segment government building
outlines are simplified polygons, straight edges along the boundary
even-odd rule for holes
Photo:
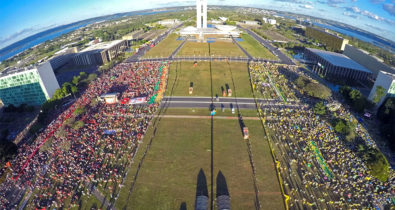
[[[367,69],[346,56],[342,54],[310,48],[306,48],[304,54],[304,58],[313,64],[313,71],[326,77],[329,77],[343,79],[350,79],[363,81],[367,79],[372,76],[372,72]]]
[[[11,105],[18,106],[22,104],[25,104],[33,106],[37,106],[42,104],[53,96],[55,90],[59,88],[59,85],[56,78],[51,66],[49,62],[45,62],[45,63],[39,66],[33,68],[27,69],[8,69],[0,73],[0,98],[5,106]]]
[[[316,39],[320,42],[324,44],[327,48],[331,50],[341,52],[339,51],[344,51],[346,44],[348,44],[349,40],[341,37],[335,34],[331,33],[327,30],[326,29],[324,30],[316,28],[310,27],[306,27],[305,35],[308,37]]]
[[[118,55],[126,50],[128,46],[128,41],[126,40],[113,40],[115,41],[105,42],[99,43],[86,48],[73,57],[73,63],[76,65],[80,65],[84,66],[89,65],[101,65],[109,62],[116,58]]]

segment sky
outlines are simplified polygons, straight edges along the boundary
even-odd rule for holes
[[[89,18],[121,12],[127,12],[145,9],[178,6],[195,5],[195,0],[96,0],[0,0],[0,49],[22,39],[34,34],[53,27]],[[241,0],[208,0],[208,5],[222,5],[247,6],[278,10],[309,15],[334,20],[358,27],[389,39],[395,42],[395,0]]]

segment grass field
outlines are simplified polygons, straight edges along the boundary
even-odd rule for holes
[[[120,210],[127,206],[136,209],[179,209],[182,203],[186,203],[188,209],[194,209],[197,176],[201,168],[204,172],[206,177],[209,196],[216,196],[216,182],[217,174],[221,171],[225,177],[231,200],[231,209],[254,209],[255,195],[252,169],[249,161],[248,148],[245,140],[243,140],[238,120],[213,119],[213,143],[211,147],[211,120],[205,119],[174,119],[162,118],[157,129],[150,127],[133,164],[115,207]],[[258,196],[263,209],[284,209],[283,203],[273,163],[263,131],[259,121],[245,120],[245,124],[249,127],[251,146],[257,174],[257,184],[260,192]],[[156,134],[139,172],[132,194],[128,194],[140,160],[155,129]],[[213,187],[214,195],[211,195],[211,176],[214,180]],[[211,174],[211,151],[213,151],[213,170]],[[216,208],[214,198],[214,210]]]
[[[148,51],[144,56],[144,58],[161,57],[169,57],[171,54],[182,42],[177,40],[178,36],[178,35],[174,33],[172,34],[171,34],[157,45]]]
[[[189,88],[192,82],[193,84],[193,94],[190,96],[211,96],[210,64],[210,62],[198,62],[196,67],[193,66],[193,62],[175,62],[171,64],[168,81],[168,87],[165,95],[168,96],[172,95],[175,96],[189,96]],[[232,91],[233,96],[237,95],[237,97],[252,97],[251,88],[246,63],[242,63],[212,62],[211,64],[213,91],[213,96],[217,95],[222,96],[222,88],[226,89],[227,84]]]
[[[210,109],[198,108],[168,108],[164,114],[169,115],[179,115],[198,116],[209,116]],[[242,115],[242,116],[249,117],[258,117],[258,114],[256,110],[248,109],[241,109],[240,111]],[[226,116],[237,117],[239,113],[232,114],[232,113],[230,109],[225,109],[225,112],[222,112],[219,108],[216,113],[216,116]]]
[[[242,34],[241,38],[244,40],[240,42],[238,42],[252,57],[261,58],[265,58],[271,60],[278,60],[276,56],[275,56],[267,49],[263,46],[257,41],[254,38],[247,34]]]
[[[210,44],[210,54],[214,56],[220,56],[239,57],[246,57],[246,56],[240,49],[237,45],[231,42],[215,42]]]
[[[217,57],[246,57],[244,53],[239,49],[237,45],[236,45],[231,42],[223,42],[219,41],[217,42],[211,43],[187,42],[180,51],[177,55],[178,57],[189,56],[199,56],[201,57],[206,56],[208,57],[209,55]]]
[[[209,50],[208,45],[207,43],[191,42],[186,42],[184,46],[182,48],[178,53],[177,55],[178,57],[195,56],[209,56]]]

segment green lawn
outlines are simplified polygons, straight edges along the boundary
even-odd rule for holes
[[[241,37],[243,40],[244,41],[238,42],[252,57],[261,58],[265,58],[271,60],[278,60],[276,56],[275,56],[266,48],[257,41],[254,38],[247,34],[242,34]]]
[[[209,116],[210,112],[210,110],[209,109],[199,108],[167,108],[163,114],[168,115],[180,115],[199,116]],[[258,117],[257,111],[254,109],[240,109],[242,116],[249,117]],[[230,109],[225,109],[225,112],[222,112],[220,108],[217,108],[217,111],[216,116],[226,116],[237,117],[238,115],[236,111],[233,115]]]
[[[227,42],[217,41],[218,42],[211,43],[189,42],[186,43],[177,55],[177,56],[181,57],[186,56],[201,56],[199,57],[207,56],[212,55],[210,56],[221,57],[246,57],[246,55],[242,52],[238,46],[231,42]]]
[[[178,57],[193,56],[209,56],[209,50],[208,45],[207,43],[191,42],[187,42],[178,53],[177,55]]]
[[[189,90],[191,82],[193,83],[193,94],[191,96],[211,96],[210,64],[210,62],[198,62],[196,67],[193,66],[193,62],[175,62],[171,64],[169,72],[168,84],[165,96],[189,96]],[[243,97],[252,97],[251,88],[246,63],[242,63],[212,62],[211,65],[213,84],[213,96],[217,95],[222,96],[222,88],[226,89],[227,84],[232,91],[232,96]]]
[[[126,206],[136,209],[179,209],[181,204],[185,202],[188,209],[194,209],[197,177],[200,169],[204,171],[207,181],[209,196],[211,196],[211,151],[213,148],[213,184],[214,198],[216,194],[216,177],[220,170],[225,177],[231,200],[231,209],[254,209],[255,195],[251,165],[250,165],[246,141],[243,139],[238,120],[213,119],[213,147],[211,147],[211,120],[205,119],[176,119],[162,118],[156,131],[156,135],[141,167],[133,192],[128,199],[130,187],[140,160],[146,148],[154,129],[150,127],[128,175],[125,186],[122,190],[115,207],[120,210]],[[245,120],[245,124],[249,127],[252,151],[257,174],[257,181],[259,192],[259,198],[263,209],[284,209],[283,203],[271,156],[259,121]]]
[[[177,34],[173,33],[174,34],[170,34],[167,38],[163,40],[157,45],[148,51],[144,56],[144,58],[161,57],[169,57],[171,54],[182,42],[177,40],[178,36]]]
[[[210,55],[214,56],[227,57],[246,57],[246,56],[237,45],[231,42],[224,42],[216,41],[218,42],[210,43]]]

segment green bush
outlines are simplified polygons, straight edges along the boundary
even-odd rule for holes
[[[83,121],[78,121],[74,122],[74,124],[72,126],[73,129],[76,130],[77,130],[81,128],[85,125]]]
[[[314,82],[306,77],[303,76],[299,76],[294,82],[297,87],[298,87],[308,94],[309,96],[321,99],[327,100],[331,95],[331,90],[325,86],[319,83]]]
[[[314,107],[313,110],[315,114],[322,115],[326,114],[326,108],[323,102],[321,101],[319,102],[317,102]]]
[[[370,148],[365,155],[366,160],[367,158],[367,165],[370,170],[371,175],[384,182],[387,181],[389,174],[389,164],[387,160],[383,154],[377,149]]]
[[[81,114],[86,112],[84,111],[86,111],[84,107],[79,107],[75,109],[74,114],[76,116],[80,115]]]
[[[369,109],[373,107],[373,104],[364,96],[363,96],[359,90],[353,89],[351,87],[347,86],[342,86],[339,91],[343,96],[347,102],[353,109],[355,111],[361,113],[366,109]]]

